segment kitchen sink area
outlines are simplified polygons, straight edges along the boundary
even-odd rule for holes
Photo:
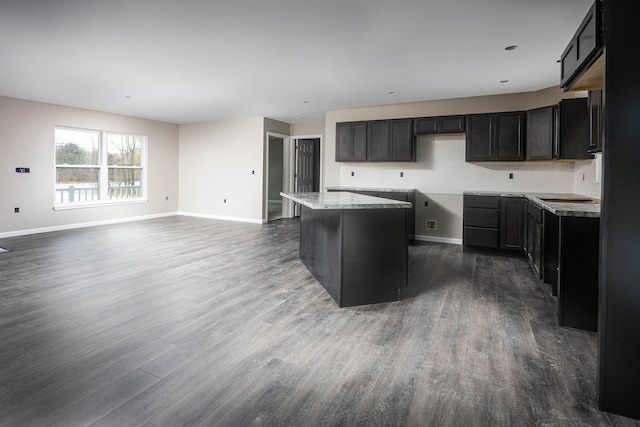
[[[552,197],[540,195],[535,197],[544,202],[553,203],[568,203],[591,204],[600,204],[600,199],[577,197]]]

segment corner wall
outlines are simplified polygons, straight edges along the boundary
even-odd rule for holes
[[[175,213],[178,207],[178,125],[126,116],[5,97],[0,97],[0,214],[0,236],[18,235],[93,224],[164,215]],[[146,135],[148,140],[148,203],[93,207],[53,211],[55,177],[54,144],[54,126],[66,126]],[[29,167],[32,171],[28,174],[15,174],[15,167]],[[14,207],[20,207],[20,213],[14,213]]]
[[[179,184],[180,200],[179,209],[182,214],[257,223],[262,223],[263,203],[263,184],[265,131],[264,118],[255,118],[179,125]]]

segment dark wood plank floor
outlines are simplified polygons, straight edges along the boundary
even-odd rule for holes
[[[402,302],[339,309],[298,260],[298,221],[282,220],[264,226],[182,217],[169,218],[3,239],[0,244],[15,251],[0,254],[0,425],[7,426],[234,426],[238,425],[523,426],[639,426],[640,422],[596,410],[596,334],[556,326],[554,296],[534,279],[525,260],[465,253],[456,245],[429,244],[410,246],[410,287]]]

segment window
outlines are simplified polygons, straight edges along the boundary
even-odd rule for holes
[[[146,201],[146,186],[145,165],[146,137],[141,136],[102,131],[55,127],[55,159],[56,171],[54,197],[56,207],[66,207]]]

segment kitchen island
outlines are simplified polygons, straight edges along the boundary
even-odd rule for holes
[[[283,193],[282,196],[301,205],[300,238],[300,259],[336,303],[341,307],[387,302],[399,300],[401,290],[407,286],[408,254],[408,244],[405,209],[412,208],[411,203],[345,192],[309,193]]]

